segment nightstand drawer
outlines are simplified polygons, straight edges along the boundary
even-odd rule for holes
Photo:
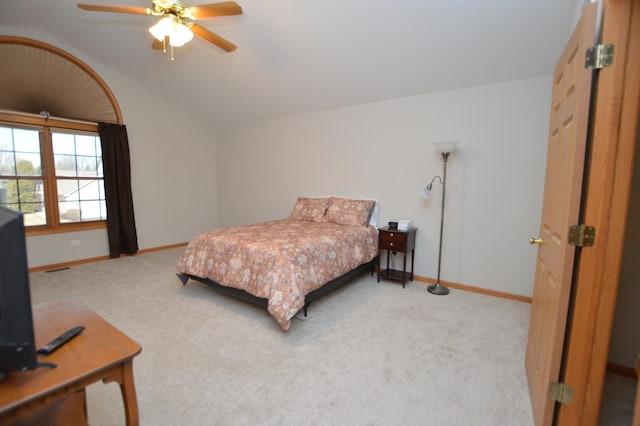
[[[403,232],[387,231],[380,231],[379,236],[379,249],[398,251],[404,252],[406,250],[407,240],[407,234]]]

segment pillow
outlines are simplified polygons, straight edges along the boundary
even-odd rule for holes
[[[373,227],[378,228],[378,221],[379,205],[374,199],[374,206],[371,211],[370,217],[368,221],[368,224]]]
[[[329,198],[313,198],[299,197],[289,218],[289,220],[307,221],[316,222],[325,222],[324,218],[329,204]]]
[[[346,225],[367,226],[373,208],[375,204],[375,200],[360,200],[331,197],[329,203],[325,217],[325,221],[338,224]]]

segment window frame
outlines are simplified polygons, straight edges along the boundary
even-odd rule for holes
[[[44,203],[47,214],[47,224],[24,227],[27,236],[72,232],[106,228],[106,220],[100,220],[66,223],[60,223],[57,198],[57,178],[55,174],[55,167],[51,137],[51,133],[57,129],[98,134],[98,124],[94,123],[50,117],[46,118],[41,116],[29,114],[18,114],[0,110],[0,121],[9,125],[39,127],[43,130],[40,143],[42,160],[42,177],[44,192]]]

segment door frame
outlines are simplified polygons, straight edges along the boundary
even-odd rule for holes
[[[572,404],[561,404],[556,415],[556,425],[598,425],[599,416],[620,274],[635,153],[638,136],[638,125],[640,96],[640,0],[603,0],[602,44],[614,44],[614,65],[599,71],[591,150],[584,195],[584,224],[596,228],[595,245],[580,251],[575,274],[573,308],[568,326],[561,380],[575,390]]]

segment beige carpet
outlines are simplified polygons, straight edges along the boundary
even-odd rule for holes
[[[603,394],[603,398],[598,425],[603,426],[631,426],[633,421],[633,416],[636,392],[638,383],[636,378],[623,376],[611,373],[607,373],[605,379]]]
[[[77,266],[67,270],[31,274],[32,300],[35,304],[73,296],[139,342],[144,349],[133,363],[142,425],[493,425],[532,425],[532,418],[523,364],[530,305],[456,290],[447,296],[431,296],[423,283],[412,282],[404,289],[398,283],[378,282],[368,274],[312,304],[308,321],[295,320],[287,333],[282,331],[266,310],[215,292],[196,281],[183,286],[173,272],[183,248]],[[93,426],[122,425],[124,416],[118,385],[98,383],[88,389],[89,420]]]

